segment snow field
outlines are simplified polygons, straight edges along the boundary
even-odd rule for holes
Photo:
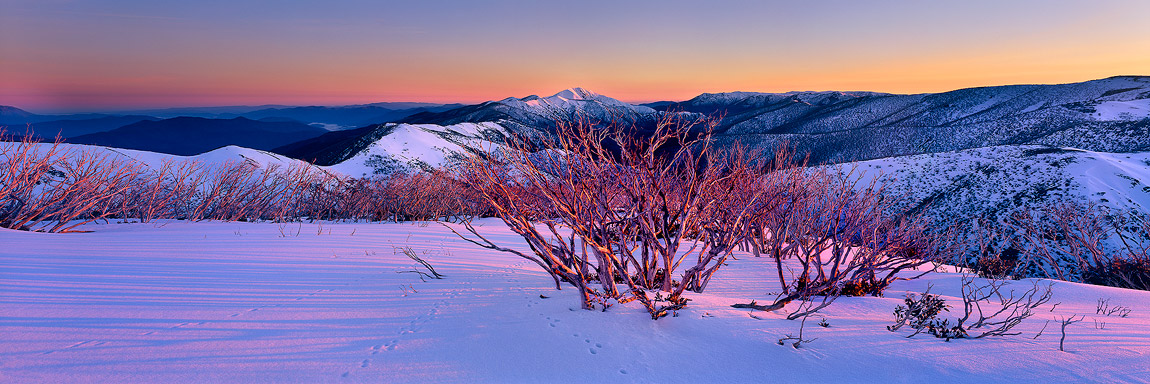
[[[955,306],[960,275],[941,273],[893,285],[884,298],[845,297],[806,322],[806,337],[818,339],[797,349],[775,343],[784,335],[797,333],[800,322],[784,320],[785,313],[750,312],[728,306],[753,300],[766,303],[777,290],[769,260],[741,253],[717,274],[705,294],[690,295],[691,303],[676,316],[653,321],[637,303],[617,305],[605,312],[580,310],[574,289],[554,290],[550,278],[529,261],[468,245],[437,224],[356,224],[192,223],[170,221],[153,224],[93,224],[82,227],[95,232],[63,235],[0,230],[0,382],[801,382],[1031,382],[1150,382],[1150,311],[1147,292],[1056,282],[1053,302],[1019,327],[1023,336],[946,342],[924,335],[911,339],[885,330],[906,292],[921,292],[929,285]],[[394,248],[409,246],[447,277],[424,281],[409,271],[417,265]],[[503,244],[522,244],[496,220],[482,220],[480,231]],[[1058,317],[1085,314],[1087,320],[1067,327],[1067,352],[1058,352]],[[1127,318],[1094,314],[1098,298],[1132,309]],[[1030,281],[1011,284],[1025,291]],[[1032,337],[1052,318],[1041,337]],[[825,316],[829,328],[816,325]]]

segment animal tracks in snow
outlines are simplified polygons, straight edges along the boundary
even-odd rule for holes
[[[602,343],[594,341],[591,337],[585,336],[578,333],[572,333],[572,337],[583,340],[583,344],[587,345],[589,354],[596,355],[604,348]],[[562,324],[562,320],[556,317],[548,316],[540,312],[540,316],[544,317],[549,327],[553,328],[557,328]]]
[[[41,354],[46,355],[58,352],[66,351],[80,348],[89,347],[94,347],[102,345],[107,342],[96,340],[87,340],[85,341],[77,342],[59,349],[47,351]]]
[[[435,302],[435,304],[425,312],[414,317],[403,326],[397,329],[394,337],[388,338],[386,342],[378,344],[373,344],[369,349],[369,357],[359,362],[359,368],[368,368],[381,352],[388,351],[394,351],[399,347],[400,343],[404,338],[416,333],[423,329],[426,324],[437,318],[442,308],[450,303],[451,299],[458,297],[461,293],[461,289],[453,289],[444,294],[443,298]],[[352,371],[346,371],[341,374],[341,377],[349,377]]]

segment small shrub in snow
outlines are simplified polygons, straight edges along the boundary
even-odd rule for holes
[[[1012,279],[1016,278],[1015,272],[1018,267],[1018,260],[1017,256],[1011,257],[1008,255],[985,255],[976,259],[972,269],[976,272],[979,277],[994,279]]]
[[[434,267],[427,261],[418,255],[414,249],[410,247],[395,247],[396,254],[401,252],[410,259],[416,262],[426,270],[426,272],[422,271],[417,267],[409,271],[397,271],[397,273],[416,273],[422,281],[426,281],[424,277],[431,279],[441,279],[445,276],[436,271]]]
[[[1076,320],[1076,315],[1073,315],[1068,318],[1064,317],[1060,318],[1061,332],[1061,336],[1059,342],[1059,351],[1065,351],[1064,347],[1064,343],[1066,339],[1066,328],[1070,325],[1084,320],[1085,315],[1078,316]]]
[[[1103,299],[1099,298],[1097,303],[1096,314],[1107,316],[1115,316],[1125,318],[1133,311],[1129,308],[1124,306],[1110,304],[1110,299]]]
[[[906,337],[912,337],[924,331],[940,338],[952,338],[965,336],[965,332],[959,327],[950,326],[948,319],[941,319],[937,316],[942,312],[950,310],[950,306],[946,304],[944,299],[934,294],[929,293],[930,288],[919,296],[912,293],[908,294],[904,300],[904,305],[897,306],[894,312],[896,324],[886,327],[890,331],[896,331],[904,326],[908,326],[915,331]]]
[[[906,337],[912,337],[924,331],[939,338],[949,339],[962,338],[981,338],[989,336],[1004,336],[1021,334],[1012,330],[1024,320],[1034,315],[1034,310],[1050,300],[1052,293],[1050,284],[1042,287],[1036,282],[1027,290],[1019,294],[1012,290],[1004,292],[1006,281],[993,279],[986,280],[964,275],[961,290],[963,310],[963,315],[953,322],[946,318],[939,318],[940,312],[949,312],[950,308],[941,297],[929,293],[929,289],[921,295],[909,294],[902,305],[897,306],[894,313],[896,324],[888,327],[889,331],[896,331],[907,324],[916,331]]]

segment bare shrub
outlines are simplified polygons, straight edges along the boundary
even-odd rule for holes
[[[714,122],[669,117],[661,120],[653,131],[641,137],[618,125],[598,130],[588,120],[561,124],[554,139],[513,138],[509,143],[510,150],[491,156],[473,155],[461,175],[513,232],[525,239],[534,254],[515,253],[538,264],[559,281],[569,282],[580,291],[583,309],[606,304],[608,300],[639,301],[656,319],[687,304],[683,291],[701,292],[741,239],[742,228],[761,193],[754,187],[757,175],[744,150],[718,151],[711,146],[709,129]],[[471,236],[466,239],[487,248],[510,251],[487,240],[468,225]],[[659,301],[650,292],[669,293]]]
[[[1086,315],[1082,315],[1077,318],[1074,314],[1068,318],[1064,317],[1060,317],[1060,324],[1061,336],[1059,342],[1059,351],[1065,351],[1064,347],[1064,343],[1066,339],[1066,328],[1070,325],[1083,321]]]
[[[1099,298],[1097,302],[1096,314],[1107,316],[1115,316],[1125,318],[1133,311],[1128,307],[1119,305],[1114,305],[1110,304],[1110,299],[1105,299]]]
[[[915,331],[906,337],[910,338],[924,331],[939,337],[950,328],[947,320],[937,318],[942,311],[949,311],[950,307],[940,296],[929,293],[932,287],[928,287],[920,296],[910,292],[904,299],[904,305],[897,306],[894,312],[896,324],[886,327],[890,331],[896,331],[907,325]]]
[[[400,173],[366,179],[342,179],[325,183],[331,187],[311,191],[317,197],[309,199],[327,204],[314,204],[306,216],[328,219],[346,219],[376,221],[428,221],[443,220],[457,222],[473,216],[490,215],[490,211],[474,194],[465,183],[455,179],[448,173],[437,169],[410,174]]]
[[[805,324],[810,315],[815,312],[809,309],[815,304],[811,301],[804,301],[795,312],[805,313],[801,318],[801,319],[797,335],[787,334],[782,338],[777,341],[777,344],[784,345],[789,341],[794,340],[791,344],[792,348],[798,349],[804,344],[817,340],[818,338],[806,339],[804,335],[805,329]],[[829,325],[824,317],[819,324],[824,327],[828,327]]]
[[[33,206],[40,186],[57,164],[62,161],[60,141],[58,140],[46,149],[41,149],[30,135],[24,135],[19,142],[0,142],[1,151],[0,176],[0,226],[12,229],[26,229],[27,224],[36,219]],[[8,135],[0,129],[0,139],[4,139]]]
[[[1087,283],[1134,289],[1150,290],[1150,213],[1116,215],[1113,219],[1113,230],[1115,235],[1121,242],[1121,249],[1114,254],[1109,261],[1088,267],[1083,274],[1083,280]]]
[[[979,277],[1001,279],[1017,279],[1015,272],[1019,265],[1017,257],[1010,257],[1009,254],[1001,254],[997,255],[988,255],[982,256],[976,259],[972,268],[976,272]]]
[[[141,174],[141,167],[137,164],[109,159],[108,155],[99,155],[93,152],[81,152],[62,161],[59,167],[63,175],[45,182],[46,187],[36,200],[40,208],[47,208],[38,212],[41,220],[55,222],[44,229],[49,232],[69,232],[79,225],[117,215],[117,199],[132,186],[131,182]]]
[[[179,162],[164,160],[160,167],[153,172],[144,172],[136,178],[120,200],[120,205],[118,209],[121,218],[136,218],[145,223],[162,218],[172,218],[181,215],[179,208],[181,203],[189,201],[193,194],[195,186],[190,184],[189,179],[201,171],[202,165],[196,162]]]
[[[1104,207],[1091,204],[1082,204],[1071,201],[1063,201],[1032,210],[1020,211],[1011,216],[1010,228],[1017,231],[1021,237],[1023,261],[1030,269],[1029,274],[1063,280],[1134,289],[1150,290],[1150,223],[1146,213],[1132,214],[1117,214]]]
[[[209,220],[232,221],[268,218],[282,202],[277,200],[285,191],[287,186],[279,166],[274,164],[261,168],[258,163],[249,160],[240,162],[228,162],[218,167],[210,168],[204,171],[202,180],[204,188],[200,189],[195,199],[198,203],[193,206],[188,219],[194,220]]]
[[[1066,281],[1081,281],[1081,276],[1084,271],[1105,264],[1110,260],[1105,241],[1110,233],[1110,225],[1106,217],[1108,213],[1106,209],[1092,204],[1083,205],[1068,201],[1064,201],[1046,205],[1036,210],[1020,210],[1010,217],[1009,223],[1020,235],[1027,264],[1037,269],[1036,273]]]
[[[109,156],[87,151],[70,152],[62,149],[59,139],[46,147],[35,142],[30,135],[25,135],[22,141],[14,143],[3,143],[3,174],[0,178],[0,224],[7,228],[55,232],[69,232],[79,225],[113,216],[117,213],[117,199],[132,186],[131,182],[138,178],[142,171],[139,165],[123,161],[113,160]]]
[[[974,259],[972,263],[965,260],[954,264],[959,265],[967,264],[980,277],[991,279],[1016,279],[1020,278],[1024,264],[1020,262],[1020,251],[1014,247],[1015,236],[1012,236],[1010,231],[1001,230],[999,226],[988,220],[979,218],[974,220],[970,230],[959,234],[973,245]]]
[[[416,273],[422,281],[426,281],[425,277],[429,279],[441,279],[445,276],[439,273],[435,269],[429,262],[418,255],[412,247],[394,247],[397,253],[401,252],[410,259],[416,262],[426,270],[425,272],[417,268],[407,271],[397,271],[397,273]]]
[[[1143,290],[1150,290],[1150,259],[1141,258],[1133,259],[1127,259],[1115,258],[1103,264],[1091,267],[1083,272],[1083,281],[1092,284]]]
[[[961,282],[962,316],[952,322],[948,318],[939,318],[940,312],[948,312],[950,308],[941,297],[929,293],[929,288],[920,297],[910,293],[905,300],[905,306],[899,305],[895,310],[896,325],[886,327],[891,331],[896,331],[907,324],[915,331],[908,338],[925,331],[936,337],[948,340],[958,338],[981,338],[989,336],[1005,336],[1022,334],[1012,329],[1035,314],[1035,310],[1049,301],[1052,295],[1051,284],[1042,286],[1036,281],[1028,290],[1017,293],[1014,289],[1004,293],[1004,288],[1009,282],[996,279],[983,279],[968,275],[964,275]]]
[[[1052,295],[1050,282],[1043,287],[1037,281],[1033,282],[1031,288],[1016,295],[1016,291],[1003,292],[1003,288],[1010,282],[996,279],[980,279],[965,274],[962,283],[962,293],[964,312],[957,325],[965,328],[968,333],[979,331],[979,335],[974,337],[1017,335],[1011,329],[1034,314],[1034,310],[1049,301]]]
[[[751,220],[749,241],[756,255],[765,254],[773,259],[782,293],[770,305],[760,306],[762,310],[777,310],[794,300],[808,300],[813,296],[826,296],[832,298],[809,310],[816,311],[828,305],[841,295],[879,295],[892,282],[902,278],[899,273],[935,261],[949,260],[959,248],[959,243],[950,231],[929,231],[924,222],[913,217],[892,215],[897,202],[874,184],[860,185],[860,178],[847,171],[829,172],[823,169],[797,168],[783,168],[764,176],[762,186],[770,197]],[[794,320],[806,314],[801,311],[787,317]]]

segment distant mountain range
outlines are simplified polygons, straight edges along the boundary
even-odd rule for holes
[[[0,125],[7,125],[10,132],[22,132],[24,124],[32,124],[38,134],[51,136],[60,131],[70,142],[117,146],[188,155],[228,145],[265,149],[354,176],[380,175],[406,168],[449,165],[468,153],[497,148],[508,135],[547,135],[562,121],[614,122],[638,127],[637,135],[668,114],[721,118],[713,136],[719,146],[739,142],[766,153],[785,143],[810,156],[812,163],[857,166],[883,176],[883,183],[909,197],[935,218],[977,212],[1005,212],[1019,206],[1038,204],[1058,196],[1092,200],[1124,209],[1150,210],[1150,121],[1150,76],[1120,76],[1086,82],[1054,85],[1018,85],[972,88],[940,93],[905,95],[870,92],[803,92],[769,93],[739,92],[704,94],[686,101],[670,101],[633,105],[577,87],[544,97],[508,98],[474,105],[374,104],[340,107],[291,107],[277,106],[180,109],[113,115],[39,116],[11,107],[0,107]],[[199,115],[160,120],[170,114]]]
[[[371,104],[333,107],[241,106],[166,109],[93,114],[38,115],[11,106],[0,106],[0,128],[4,128],[9,139],[19,139],[29,134],[42,140],[51,140],[58,136],[70,143],[98,145],[152,151],[177,155],[194,155],[228,145],[235,145],[258,149],[271,149],[318,136],[326,132],[365,127],[375,127],[382,123],[397,121],[415,114],[445,111],[463,106],[458,104],[447,105],[426,103],[375,103]]]
[[[815,162],[840,162],[1002,145],[1035,144],[1114,152],[1142,151],[1150,148],[1150,77],[1124,76],[1080,83],[1057,85],[1024,85],[974,88],[934,94],[904,95],[834,92],[778,94],[726,94],[704,95],[666,108],[705,113],[726,113],[717,135],[725,142],[739,141],[765,149],[784,141],[796,145],[801,152],[810,152]]]
[[[164,120],[136,122],[110,131],[95,133],[69,138],[66,142],[77,144],[87,144],[188,156],[202,153],[226,146],[233,145],[256,149],[271,149],[290,143],[318,136],[329,131],[297,122],[258,121],[241,117],[232,119],[208,119],[196,117],[178,117]]]
[[[240,106],[192,107],[186,107],[144,110],[133,110],[110,112],[109,113],[121,115],[145,115],[165,118],[185,116],[190,117],[220,118],[249,117],[245,114],[259,111],[274,110],[283,110],[297,108],[326,108],[338,110],[353,110],[359,108],[379,108],[391,110],[420,109],[449,109],[464,106],[460,104],[445,104],[414,102],[381,102],[376,103],[340,106],[298,106],[276,105]]]
[[[548,131],[557,122],[583,118],[595,121],[612,121],[647,127],[669,112],[722,117],[714,135],[720,144],[739,142],[767,151],[784,142],[811,156],[812,163],[835,163],[1001,145],[1035,144],[1116,152],[1150,150],[1150,77],[1123,76],[1087,82],[1057,85],[1025,85],[973,88],[934,94],[900,95],[871,92],[808,92],[764,93],[738,92],[701,95],[688,101],[632,105],[576,87],[547,97],[510,98],[438,112],[417,113],[399,121],[404,123],[446,126],[463,123],[496,123],[509,132]],[[351,157],[391,128],[384,127],[366,128],[353,132],[343,132],[282,148],[286,155],[333,164]]]
[[[396,123],[327,134],[279,148],[275,152],[329,166],[355,176],[382,174],[401,168],[415,168],[448,164],[469,152],[494,148],[508,134],[546,134],[560,121],[582,119],[648,126],[667,114],[721,117],[714,138],[720,146],[739,142],[767,153],[785,143],[810,156],[811,163],[858,167],[908,199],[911,206],[943,222],[975,214],[996,216],[1022,206],[1033,206],[1058,198],[1089,200],[1120,209],[1150,211],[1150,135],[1150,77],[1122,76],[1086,82],[1056,85],[1022,85],[974,88],[934,94],[900,95],[871,92],[809,92],[763,93],[740,92],[705,94],[686,101],[632,105],[576,87],[547,97],[510,98],[439,112],[419,113]]]
[[[475,134],[491,136],[483,141],[498,141],[507,134],[539,134],[553,130],[557,123],[585,118],[593,122],[615,122],[626,125],[652,126],[663,113],[651,108],[629,104],[579,88],[572,88],[548,97],[530,96],[522,98],[510,98],[457,108],[441,112],[426,112],[412,115],[404,119],[400,125],[417,124],[445,140],[453,142],[459,139],[454,126],[472,126],[478,123],[491,123],[484,132]],[[397,129],[394,125],[381,125],[373,127],[366,127],[352,131],[334,132],[309,140],[279,148],[274,151],[291,157],[313,161],[320,165],[332,165],[346,161]]]
[[[309,125],[331,131],[356,128],[401,120],[414,114],[445,111],[463,106],[459,104],[405,103],[375,103],[371,104],[330,107],[317,106],[301,107],[277,106],[239,106],[184,108],[61,115],[38,115],[10,106],[0,106],[0,127],[5,127],[9,134],[23,134],[30,127],[35,134],[43,138],[61,137],[68,138],[109,131],[142,121],[154,121],[178,117],[195,117],[209,119],[225,124],[235,124],[224,122],[239,117],[267,122],[291,122]]]

